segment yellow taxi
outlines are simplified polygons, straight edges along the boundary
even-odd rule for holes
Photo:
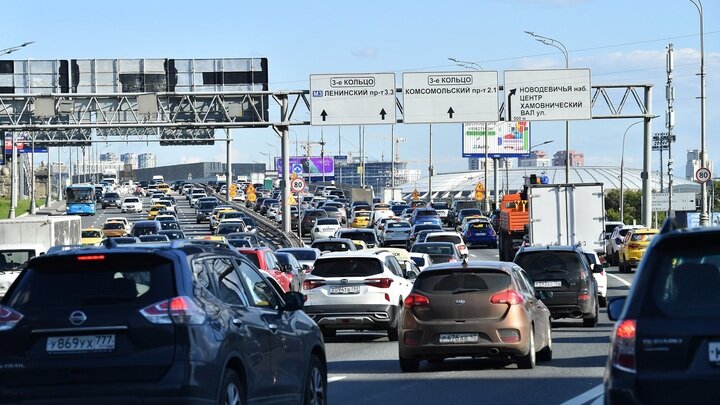
[[[372,213],[369,211],[357,211],[353,214],[353,218],[351,224],[351,228],[367,228],[370,222],[370,218]]]
[[[630,272],[632,268],[637,266],[641,260],[650,242],[659,231],[658,229],[650,228],[640,228],[628,230],[622,245],[620,246],[619,253],[619,272]]]
[[[161,183],[156,186],[158,190],[166,194],[169,194],[171,190],[169,185],[164,183]]]
[[[100,245],[102,241],[104,236],[102,230],[95,228],[86,228],[81,230],[81,245],[87,245],[96,246]]]
[[[108,238],[115,237],[122,237],[127,235],[127,231],[124,224],[119,221],[110,221],[103,224],[102,232],[104,236]]]
[[[162,210],[166,209],[166,206],[162,204],[154,204],[149,208],[147,218],[149,220],[154,220],[160,210]]]

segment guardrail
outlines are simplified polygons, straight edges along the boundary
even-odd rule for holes
[[[250,209],[248,209],[242,204],[227,200],[222,194],[216,193],[212,187],[205,185],[203,185],[207,193],[216,197],[222,202],[231,206],[240,211],[244,212],[249,216],[254,219],[258,226],[262,228],[264,232],[278,236],[280,240],[285,241],[284,246],[289,247],[303,247],[304,243],[296,234],[292,233],[288,234],[284,233],[276,222],[272,221]]]

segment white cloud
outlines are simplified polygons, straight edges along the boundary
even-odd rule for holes
[[[376,58],[379,52],[377,48],[373,47],[365,47],[360,49],[354,50],[351,51],[351,54],[359,58]]]
[[[189,163],[198,163],[202,161],[203,160],[199,157],[195,156],[181,156],[180,158],[180,162],[184,164]]]

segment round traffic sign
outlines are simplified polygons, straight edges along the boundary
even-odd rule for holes
[[[255,193],[248,193],[246,197],[248,202],[252,203],[256,201],[257,199],[257,197]]]
[[[295,178],[297,179],[293,179],[290,183],[292,192],[298,192],[304,190],[306,186],[306,183],[304,179],[300,178]]]
[[[704,183],[710,181],[712,177],[712,174],[709,168],[700,168],[695,172],[695,176],[694,178],[696,182],[700,183]]]
[[[485,196],[484,192],[480,191],[476,191],[475,194],[475,199],[476,201],[480,201],[484,199],[485,197]]]

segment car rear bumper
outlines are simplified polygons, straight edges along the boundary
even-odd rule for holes
[[[331,305],[310,305],[304,307],[305,313],[313,319],[320,327],[325,328],[339,330],[383,330],[392,326],[396,318],[398,307],[391,305],[339,305],[335,306]]]
[[[497,239],[496,237],[481,235],[465,237],[466,244],[473,245],[491,245],[496,243]]]
[[[546,303],[547,308],[549,309],[553,319],[566,318],[574,318],[576,319],[595,316],[594,307],[591,305],[594,301],[588,300],[579,302],[577,304],[565,305],[554,305]]]

